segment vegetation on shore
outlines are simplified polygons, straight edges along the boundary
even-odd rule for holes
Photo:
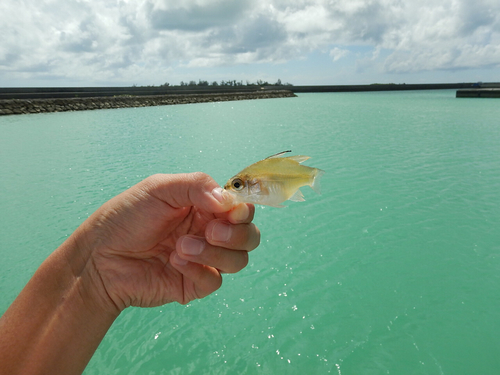
[[[170,83],[166,82],[158,86],[161,87],[173,87],[178,86],[183,87],[187,86],[196,87],[205,87],[209,86],[214,87],[229,87],[252,86],[294,86],[290,83],[283,83],[279,78],[276,83],[271,83],[259,79],[254,83],[247,81],[244,84],[242,80],[239,81],[235,80],[229,80],[227,81],[223,80],[219,82],[215,81],[209,82],[208,81],[199,79],[198,82],[192,80],[188,82],[181,81],[179,85],[171,85]],[[154,85],[152,86],[144,86],[147,87],[155,87]],[[133,87],[138,87],[137,85],[133,85]]]

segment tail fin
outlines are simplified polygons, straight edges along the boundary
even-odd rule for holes
[[[325,171],[315,168],[312,175],[312,182],[310,185],[313,190],[318,194],[321,194],[321,191],[320,180]]]

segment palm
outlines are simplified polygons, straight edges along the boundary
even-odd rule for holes
[[[106,210],[106,205],[99,218],[103,228],[113,228],[113,230],[103,234],[103,251],[96,261],[96,268],[101,275],[106,275],[103,281],[109,294],[113,299],[119,298],[124,306],[134,306],[149,307],[162,305],[174,301],[185,303],[199,297],[193,283],[183,277],[169,262],[170,253],[175,250],[176,242],[182,235],[189,234],[203,236],[207,223],[215,219],[215,215],[194,207],[173,208],[160,200],[139,200],[130,195],[127,205]]]

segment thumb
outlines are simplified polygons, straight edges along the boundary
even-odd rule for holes
[[[196,206],[209,212],[216,213],[226,212],[233,207],[232,200],[228,194],[223,194],[224,192],[220,186],[207,174],[199,172],[184,174],[158,174],[152,176],[143,181],[147,184],[147,189],[150,194],[163,201],[172,207],[176,208]]]

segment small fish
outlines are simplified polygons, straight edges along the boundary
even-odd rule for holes
[[[305,161],[310,157],[301,155],[285,157],[281,155],[292,151],[288,150],[276,154],[255,163],[249,166],[227,181],[224,187],[225,191],[229,193],[237,203],[249,203],[279,207],[284,207],[281,203],[288,200],[300,202],[305,200],[302,193],[299,188],[306,185],[310,186],[314,191],[320,194],[320,187],[319,180],[325,171],[299,164]]]

